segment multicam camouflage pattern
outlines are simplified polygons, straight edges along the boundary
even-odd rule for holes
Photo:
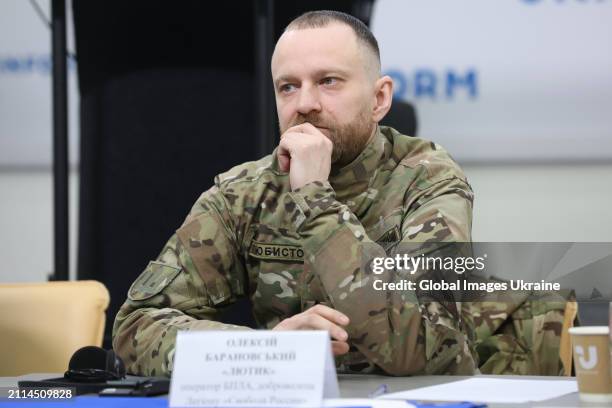
[[[402,242],[466,242],[471,240],[472,191],[461,170],[440,146],[422,139],[403,136],[391,128],[379,127],[374,139],[354,162],[339,170],[333,170],[328,182],[315,182],[291,192],[288,174],[280,171],[274,154],[236,167],[216,178],[215,185],[199,198],[184,223],[170,239],[155,262],[151,262],[129,290],[128,298],[115,319],[113,345],[132,373],[144,375],[171,375],[175,338],[177,330],[244,330],[248,328],[218,322],[221,309],[242,297],[249,297],[253,305],[253,314],[260,328],[272,328],[283,319],[301,312],[318,303],[326,304],[346,314],[351,320],[348,330],[351,352],[337,360],[338,370],[344,372],[383,372],[395,375],[424,374],[471,374],[476,372],[479,358],[489,372],[526,372],[547,371],[553,357],[537,362],[503,364],[510,355],[509,347],[525,347],[524,359],[529,360],[554,337],[552,326],[558,322],[557,309],[542,314],[535,303],[517,306],[465,304],[450,302],[421,301],[416,293],[408,291],[374,291],[371,283],[372,275],[361,266],[363,257],[392,255]],[[391,282],[399,276],[386,272],[376,278]],[[506,324],[509,315],[517,320]]]
[[[560,342],[563,325],[565,307],[567,302],[566,298],[559,293],[549,292],[541,292],[537,295],[532,292],[511,291],[499,296],[495,301],[469,302],[463,303],[463,317],[474,337],[474,346],[478,353],[481,364],[480,371],[484,374],[545,375],[562,375],[563,367],[560,357]]]

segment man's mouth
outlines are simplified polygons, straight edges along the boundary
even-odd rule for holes
[[[321,125],[322,124],[311,123],[313,126],[319,129],[325,130],[329,130],[329,127]],[[309,121],[308,123],[310,123]]]
[[[329,139],[331,140],[331,132],[328,128],[322,127],[317,127],[318,130],[325,136]]]
[[[327,127],[322,126],[315,123],[309,122],[300,122],[302,123],[297,123],[296,126],[299,125],[303,124],[308,123],[312,125],[317,128],[322,129],[327,129]]]
[[[306,121],[304,122],[296,123],[294,126],[300,125],[306,123],[308,123],[312,125],[323,133],[327,136],[329,137],[330,129],[329,127]]]

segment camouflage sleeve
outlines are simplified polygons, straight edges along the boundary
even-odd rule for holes
[[[475,349],[479,356],[481,374],[512,375],[562,375],[564,367],[560,357],[561,339],[565,317],[567,298],[572,298],[572,293],[509,291],[501,295],[498,295],[496,301],[464,302],[462,306],[465,319],[474,329],[476,336]],[[572,324],[575,317],[570,312],[568,324]]]
[[[393,255],[393,250],[386,250],[370,238],[357,218],[347,206],[336,200],[335,192],[329,183],[314,182],[296,190],[291,197],[303,213],[297,229],[303,239],[305,255],[305,279],[324,290],[334,308],[346,314],[351,320],[348,330],[351,343],[373,363],[390,375],[427,374],[472,374],[476,371],[475,356],[470,346],[461,319],[437,302],[421,302],[414,291],[380,291],[373,288],[373,275],[362,266],[362,260]],[[428,241],[442,242],[469,241],[471,228],[472,190],[463,179],[453,177],[431,184],[424,183],[407,192],[401,225],[401,244]],[[398,280],[397,274],[387,271],[375,277],[386,283]]]
[[[218,317],[220,307],[232,303],[237,296],[243,295],[244,279],[243,267],[236,255],[236,239],[233,235],[231,222],[222,197],[214,186],[202,195],[183,224],[165,245],[156,261],[150,262],[143,272],[134,282],[128,292],[128,298],[117,314],[113,329],[113,348],[124,361],[128,372],[138,375],[171,375],[176,335],[179,330],[209,330],[248,329],[244,327],[225,324],[215,321]]]

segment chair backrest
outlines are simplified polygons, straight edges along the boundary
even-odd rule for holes
[[[382,125],[389,126],[403,134],[409,136],[417,136],[418,126],[417,114],[414,106],[408,102],[398,99],[393,99],[390,110],[380,123]]]
[[[0,376],[15,376],[34,372],[47,373],[64,372],[67,368],[70,357],[79,348],[89,345],[101,346],[105,323],[105,311],[109,303],[109,295],[105,285],[95,281],[76,281],[70,282],[21,283],[0,284]]]

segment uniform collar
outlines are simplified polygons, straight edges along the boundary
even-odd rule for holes
[[[388,160],[392,151],[392,147],[390,142],[383,134],[379,126],[377,126],[374,136],[359,155],[350,163],[343,167],[338,169],[333,168],[329,178],[329,182],[336,192],[336,199],[345,204],[359,217],[364,214],[378,192],[370,188],[382,164]]]

